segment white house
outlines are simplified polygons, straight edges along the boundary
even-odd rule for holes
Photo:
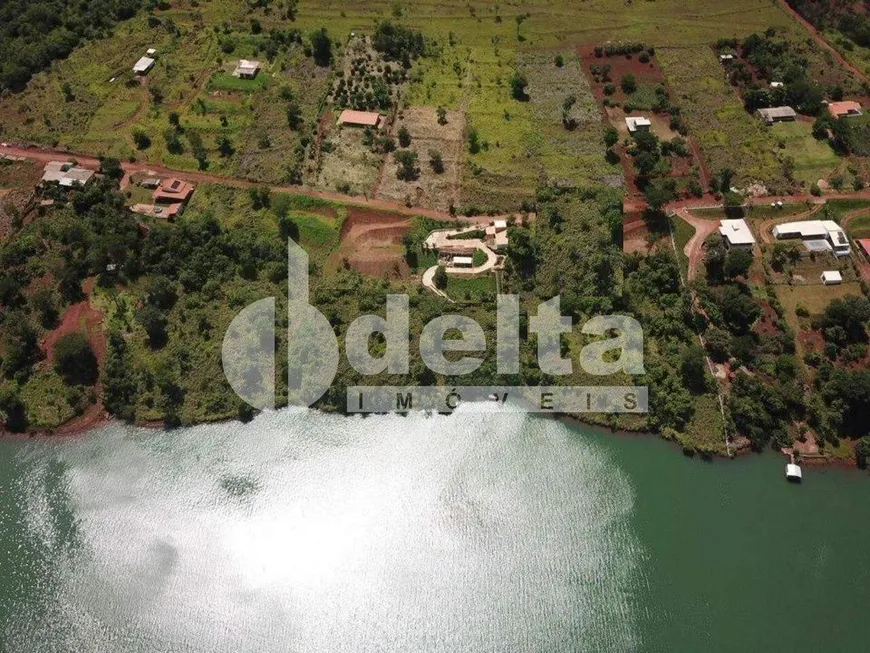
[[[841,284],[843,280],[840,271],[824,271],[821,275],[821,280],[824,285],[836,285]]]
[[[154,59],[146,56],[142,56],[137,62],[134,66],[133,71],[136,75],[144,75],[148,73],[155,63]]]
[[[651,122],[648,118],[641,116],[636,117],[626,117],[625,120],[629,133],[633,134],[639,131],[644,132],[650,132]]]
[[[758,110],[758,112],[767,125],[771,125],[776,122],[795,121],[797,117],[797,113],[792,107],[786,106],[780,106],[782,107],[763,108]]]
[[[800,483],[802,479],[802,474],[801,469],[799,465],[792,463],[786,464],[786,477],[788,481],[793,482]]]
[[[812,220],[806,221],[785,223],[775,226],[772,231],[774,237],[779,240],[798,239],[805,241],[814,240],[827,240],[831,244],[834,254],[838,256],[848,256],[851,252],[851,247],[845,233],[837,223],[831,220]]]
[[[719,232],[725,240],[729,247],[740,249],[751,249],[756,241],[746,221],[742,219],[725,219],[720,222]]]
[[[58,183],[60,186],[68,188],[76,186],[86,186],[96,173],[91,170],[76,166],[72,162],[52,161],[45,165],[44,169],[44,173],[41,181],[48,183]]]
[[[469,268],[473,267],[473,257],[469,256],[454,256],[452,260],[452,266],[457,267]]]

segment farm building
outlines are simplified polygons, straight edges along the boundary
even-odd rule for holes
[[[650,132],[651,122],[648,118],[641,116],[638,117],[626,117],[625,120],[629,133],[633,134],[637,132]]]
[[[257,75],[261,67],[260,62],[241,59],[238,64],[233,73],[235,77],[243,79],[254,79]]]
[[[830,243],[834,253],[838,256],[848,256],[851,252],[849,242],[843,230],[834,222],[830,220],[807,221],[786,223],[775,226],[772,231],[773,235],[777,240],[796,239],[807,241],[825,240]]]
[[[726,53],[727,54],[720,54],[719,57],[721,63],[730,62],[734,60],[734,56],[735,55]]]
[[[155,203],[182,203],[188,201],[194,190],[194,185],[175,178],[163,179],[153,194]]]
[[[155,54],[156,56],[157,50],[154,48],[150,48],[146,51],[146,55],[149,57],[154,57]]]
[[[142,56],[136,63],[133,68],[133,72],[137,75],[144,75],[148,73],[155,64],[155,60],[152,58],[146,56]]]
[[[759,109],[758,112],[767,125],[771,125],[776,122],[795,121],[797,114],[794,109],[788,106],[780,106],[782,107],[765,108]]]
[[[870,259],[870,238],[866,239],[859,239],[856,241],[864,256]]]
[[[841,284],[843,280],[840,271],[824,271],[821,275],[821,280],[824,285],[834,285]]]
[[[756,241],[746,221],[742,219],[725,219],[720,222],[719,232],[725,240],[729,247],[740,249],[751,249]]]
[[[382,117],[380,114],[373,112],[360,111],[345,109],[340,115],[338,121],[338,125],[345,125],[363,127],[373,127],[380,128],[382,121]]]
[[[52,161],[46,164],[43,176],[41,181],[45,183],[57,183],[63,187],[84,186],[94,177],[95,173],[94,171],[76,166],[71,162]]]
[[[852,101],[844,101],[842,102],[833,102],[828,105],[828,112],[835,118],[858,116],[862,115],[862,108],[860,103]]]

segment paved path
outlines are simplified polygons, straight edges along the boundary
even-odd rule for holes
[[[425,271],[422,278],[422,282],[424,286],[436,294],[451,302],[453,302],[445,292],[438,288],[436,286],[434,282],[434,276],[439,266],[435,265]]]
[[[681,208],[674,211],[679,217],[695,228],[695,233],[691,239],[687,242],[684,248],[684,253],[688,259],[688,268],[687,275],[689,283],[696,277],[699,266],[703,263],[704,257],[704,252],[703,245],[706,240],[712,233],[716,232],[719,226],[719,220],[704,219],[694,216],[686,208]]]

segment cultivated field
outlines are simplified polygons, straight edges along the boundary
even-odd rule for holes
[[[398,179],[397,172],[398,166],[392,155],[386,159],[378,185],[378,196],[400,202],[408,200],[415,205],[447,211],[450,207],[459,205],[462,162],[464,154],[464,115],[459,112],[447,112],[445,125],[439,124],[436,109],[432,107],[419,107],[411,106],[400,112],[393,127],[394,137],[402,127],[407,129],[412,139],[408,149],[418,154],[419,178],[406,181]],[[443,170],[438,173],[432,166],[430,152],[438,152],[443,162]]]

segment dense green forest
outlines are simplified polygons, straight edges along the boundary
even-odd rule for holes
[[[49,66],[52,61],[66,57],[83,39],[99,38],[105,35],[116,22],[132,17],[142,4],[140,0],[4,0],[0,5],[0,93],[5,89],[21,91],[33,75]]]

